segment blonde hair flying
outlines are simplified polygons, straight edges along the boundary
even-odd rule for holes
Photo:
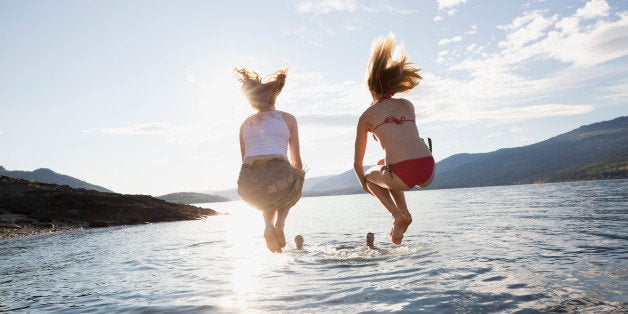
[[[407,56],[401,46],[396,44],[396,38],[391,32],[386,38],[378,38],[372,43],[371,55],[367,69],[367,85],[370,91],[374,92],[378,96],[382,96],[393,93],[406,92],[410,90],[419,84],[422,78],[418,73],[421,69],[417,67],[414,63],[407,62]],[[393,52],[397,53],[397,58],[393,60]]]
[[[237,80],[242,83],[241,89],[253,107],[259,110],[265,110],[273,108],[275,104],[277,96],[280,94],[285,84],[287,73],[287,68],[282,69],[275,72],[267,77],[265,82],[263,82],[259,74],[245,68],[234,68],[234,74]]]

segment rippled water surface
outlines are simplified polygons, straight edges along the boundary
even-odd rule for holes
[[[287,220],[286,233],[289,243],[283,254],[272,254],[264,247],[262,215],[240,202],[203,204],[229,215],[213,216],[204,220],[85,230],[0,240],[0,311],[153,312],[389,312],[393,311],[462,312],[625,312],[628,307],[628,180],[586,182],[409,192],[407,196],[414,220],[400,246],[392,246],[388,235],[392,222],[389,213],[370,195],[358,195],[304,198],[293,208]],[[366,232],[375,232],[377,250],[366,249],[363,245]],[[305,237],[305,249],[297,252],[291,240],[297,233]]]

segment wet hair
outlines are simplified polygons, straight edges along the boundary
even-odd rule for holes
[[[296,235],[294,239],[295,243],[298,242],[299,242],[303,243],[304,241],[304,240],[303,236],[299,235]]]
[[[294,241],[297,247],[297,249],[301,249],[303,245],[304,241],[304,240],[303,236],[299,235],[297,235],[296,237],[295,235]]]
[[[280,94],[285,84],[287,73],[287,68],[275,72],[267,77],[265,82],[263,82],[259,74],[245,68],[234,68],[234,74],[237,80],[242,83],[241,89],[247,98],[252,107],[258,110],[266,110],[274,108],[277,96]]]
[[[378,38],[373,41],[370,58],[367,69],[367,85],[370,91],[374,92],[377,96],[381,96],[392,93],[407,92],[419,84],[422,77],[417,73],[421,70],[413,63],[407,61],[407,56],[402,46],[396,44],[396,38],[391,32],[386,38]],[[393,59],[393,52],[397,53],[396,59]]]

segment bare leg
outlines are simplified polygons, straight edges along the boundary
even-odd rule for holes
[[[398,209],[392,198],[389,190],[374,183],[370,181],[367,181],[367,186],[371,191],[379,200],[384,206],[392,215],[395,220],[401,218],[401,214]]]
[[[400,210],[391,196],[397,196],[398,199],[400,192],[401,194],[401,200],[406,213],[408,212],[405,203],[405,198],[403,198],[403,192],[389,190],[367,180],[367,185],[371,191],[380,201],[392,215],[394,219],[393,227],[390,233],[391,239],[394,244],[400,244],[403,238],[403,235],[411,221]]]
[[[391,231],[391,235],[393,243],[400,244],[403,238],[403,234],[407,231],[408,226],[412,223],[412,217],[407,207],[404,193],[405,192],[401,191],[389,190],[397,206],[397,208],[402,218],[398,219],[395,219],[394,225]]]
[[[274,210],[268,210],[263,212],[265,222],[264,239],[265,237],[267,248],[272,252],[277,253],[281,253],[281,247],[278,242],[275,233],[274,223],[276,211]]]
[[[286,243],[284,231],[285,220],[287,217],[290,208],[287,208],[283,209],[278,209],[277,212],[277,219],[274,226],[275,228],[275,232],[276,238],[279,244],[282,248],[286,246]]]

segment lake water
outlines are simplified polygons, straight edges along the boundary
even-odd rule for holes
[[[414,218],[401,246],[393,246],[388,235],[392,221],[387,211],[370,195],[357,195],[304,198],[291,210],[286,227],[288,245],[283,254],[272,254],[264,247],[262,215],[240,202],[203,204],[226,214],[201,220],[85,230],[0,240],[0,311],[47,312],[282,312],[469,312],[627,312],[628,306],[628,180],[605,181],[407,192],[408,203]],[[378,251],[364,248],[364,235],[374,231]],[[292,239],[297,233],[305,237],[305,251],[295,251]]]

